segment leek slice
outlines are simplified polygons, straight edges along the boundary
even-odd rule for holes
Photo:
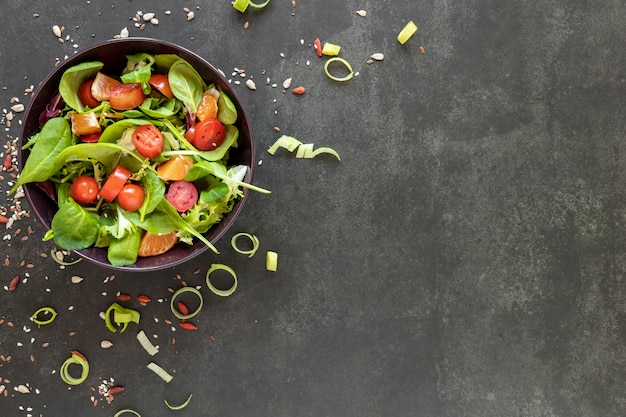
[[[236,274],[233,269],[226,265],[222,264],[212,264],[210,268],[206,274],[206,281],[207,285],[211,291],[215,294],[219,296],[228,296],[232,295],[235,291],[237,286],[237,279]],[[221,290],[215,287],[211,282],[210,278],[210,274],[217,270],[222,270],[226,271],[232,275],[233,279],[233,285],[229,289],[225,290]]]
[[[325,74],[331,79],[335,81],[344,82],[349,80],[353,78],[354,72],[349,62],[343,58],[337,57],[333,57],[326,61],[324,68]],[[342,77],[337,77],[331,74],[329,70],[330,64],[336,62],[343,64],[349,72],[346,76]]]
[[[246,255],[250,258],[255,254],[258,249],[260,244],[258,238],[254,235],[247,233],[237,233],[232,237],[231,241],[231,245],[236,252]],[[248,250],[244,250],[240,249],[237,245],[237,239],[240,237],[246,237],[250,240],[252,244],[252,248]]]
[[[151,370],[164,380],[167,384],[168,383],[173,379],[173,376],[157,364],[153,362],[150,362],[147,366],[147,368]]]
[[[266,269],[269,271],[273,271],[274,273],[277,269],[278,259],[278,254],[275,252],[271,251],[267,251],[266,258]]]
[[[322,49],[322,53],[323,55],[332,56],[336,56],[340,53],[341,46],[334,44],[326,42],[325,42],[323,47]]]
[[[234,8],[240,12],[243,13],[245,12],[248,6],[259,9],[265,7],[269,4],[270,0],[266,0],[264,3],[260,4],[254,3],[250,0],[235,0],[233,3],[233,8]]]
[[[130,409],[122,409],[115,413],[113,417],[120,417],[124,414],[128,413],[132,414],[137,417],[141,417],[141,416],[137,411]]]
[[[334,149],[327,147],[321,147],[316,150],[313,150],[315,144],[304,144],[298,140],[290,136],[283,135],[267,150],[272,156],[280,148],[284,148],[290,152],[292,152],[297,149],[296,158],[300,158],[311,159],[321,154],[326,153],[333,155],[339,160],[341,160],[340,156]]]
[[[193,287],[180,287],[172,296],[170,302],[170,307],[172,312],[178,319],[185,320],[189,319],[195,316],[199,313],[203,306],[203,298],[199,290]],[[199,299],[199,306],[193,311],[186,314],[182,314],[176,307],[175,301],[177,297],[186,292],[190,292],[196,295]]]
[[[274,155],[276,151],[280,148],[284,148],[290,152],[292,152],[300,146],[303,143],[293,137],[285,135],[280,136],[274,144],[268,149],[268,153]]]
[[[62,266],[70,266],[78,263],[84,259],[82,258],[77,258],[76,260],[69,262],[63,261],[59,259],[56,255],[56,251],[53,247],[53,249],[51,249],[51,256],[53,260],[57,263]]]
[[[153,345],[143,330],[141,330],[137,333],[136,337],[139,342],[144,349],[150,356],[154,356],[155,354],[159,352],[159,350],[158,346]]]
[[[33,322],[38,325],[46,325],[52,323],[57,316],[57,312],[51,307],[46,306],[41,308],[34,312],[31,317]],[[42,320],[38,317],[43,314],[47,314],[51,316],[48,319]]]
[[[171,405],[167,400],[164,400],[165,405],[170,409],[173,410],[180,410],[186,407],[190,402],[193,394],[190,394],[186,400],[182,404],[175,406]]]
[[[60,375],[62,380],[69,385],[78,385],[82,383],[87,379],[89,372],[89,364],[87,360],[80,352],[76,351],[72,351],[72,356],[65,361],[62,365],[60,369]],[[82,370],[81,372],[81,376],[78,378],[73,377],[69,372],[69,367],[75,364],[81,366]]]
[[[138,311],[126,308],[116,303],[114,303],[106,310],[104,319],[106,327],[112,332],[116,332],[119,326],[121,326],[120,333],[125,331],[131,321],[138,324],[140,319],[140,314]],[[113,314],[113,318],[111,318],[111,313]]]
[[[413,21],[409,21],[405,26],[400,32],[397,37],[397,40],[403,45],[417,32],[418,28]]]

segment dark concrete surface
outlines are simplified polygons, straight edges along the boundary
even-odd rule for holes
[[[147,416],[251,416],[616,417],[626,415],[625,283],[626,123],[626,9],[620,0],[436,1],[335,1],[273,0],[266,9],[238,14],[227,2],[137,1],[12,1],[4,2],[0,16],[0,107],[9,111],[12,96],[28,104],[28,87],[37,85],[59,59],[94,42],[111,38],[127,26],[131,36],[147,36],[175,42],[201,55],[228,74],[239,67],[257,82],[257,91],[237,87],[253,121],[259,161],[254,183],[272,190],[271,196],[253,194],[233,230],[218,243],[219,257],[208,252],[192,262],[155,274],[117,273],[82,262],[64,269],[41,254],[49,254],[54,244],[40,241],[46,230],[32,218],[23,217],[3,233],[4,263],[0,277],[1,416],[109,416],[128,406]],[[169,329],[168,289],[182,286],[178,278],[201,287],[206,299],[194,333]],[[149,305],[129,304],[143,312],[141,324],[120,335],[107,332],[99,316],[119,292],[153,297]],[[310,43],[317,37],[342,46],[341,53],[360,75],[341,85],[326,78]],[[284,151],[272,157],[265,151],[282,133],[337,150],[343,159],[296,160]],[[239,275],[239,288],[229,299],[212,296],[204,285],[204,274],[213,261],[232,265]],[[92,365],[88,382],[70,389],[59,379],[58,368],[74,349],[84,352]],[[230,237],[237,232],[255,233],[261,241],[260,253],[249,259],[230,249]],[[89,389],[110,378],[126,389],[109,405]],[[50,304],[60,312],[54,324],[39,328],[28,320],[33,310]],[[142,327],[161,349],[153,359],[146,355],[133,336]],[[308,90],[298,97],[265,84],[266,77],[280,85],[288,76]],[[131,20],[137,10],[156,13],[160,25],[138,30]],[[421,30],[402,47],[394,37],[410,18]],[[9,128],[2,114],[3,143],[15,144],[21,115],[17,113]],[[144,367],[151,359],[175,375],[168,385]],[[277,250],[281,261],[277,273],[264,272],[264,251]],[[2,172],[0,207],[7,209],[15,204],[7,195],[11,172]],[[184,411],[168,411],[162,400],[180,403],[192,392],[192,401]],[[51,33],[54,24],[65,27],[63,45]],[[385,53],[384,61],[365,64],[374,51]],[[21,281],[14,292],[4,289],[17,274]],[[110,350],[99,347],[103,338],[114,342]],[[30,388],[29,395],[17,392],[20,383]],[[85,277],[79,285],[70,282],[73,275]],[[188,22],[184,6],[196,13]]]

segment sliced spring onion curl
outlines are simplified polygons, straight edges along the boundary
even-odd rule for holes
[[[151,370],[167,383],[169,383],[173,378],[174,377],[157,364],[153,362],[150,362],[147,366],[147,368]]]
[[[151,342],[143,330],[141,330],[137,333],[136,337],[139,342],[146,352],[151,356],[153,356],[159,352],[159,347],[152,344]]]
[[[165,405],[170,409],[173,410],[180,410],[184,408],[189,405],[190,402],[193,394],[190,394],[186,400],[182,404],[175,406],[171,405],[167,400],[164,400]]]
[[[342,82],[348,81],[354,77],[354,72],[349,62],[342,58],[338,57],[334,57],[327,60],[324,66],[324,71],[327,76],[331,79],[335,81]],[[346,76],[342,77],[337,77],[331,74],[329,68],[330,64],[337,62],[344,65],[349,72]]]
[[[182,320],[186,320],[191,318],[195,316],[199,313],[203,306],[203,298],[199,290],[193,287],[180,287],[172,296],[170,302],[170,306],[171,310],[175,317]],[[186,314],[181,313],[176,306],[176,299],[182,294],[187,292],[191,292],[199,298],[199,305],[196,310],[192,311]]]
[[[236,252],[246,255],[250,258],[255,254],[258,249],[260,244],[258,238],[254,235],[247,233],[237,233],[232,237],[231,241],[231,245]],[[250,240],[252,244],[252,248],[248,250],[244,250],[240,249],[237,245],[237,240],[241,237],[246,237]]]
[[[334,44],[326,42],[325,42],[323,47],[322,50],[322,54],[324,55],[331,56],[335,56],[339,55],[340,50],[341,46]]]
[[[112,332],[116,332],[119,326],[121,326],[120,333],[125,331],[131,321],[138,324],[140,319],[140,314],[138,311],[126,308],[114,302],[105,312],[105,326]],[[111,318],[111,314],[113,314],[113,318]]]
[[[120,417],[125,414],[130,413],[128,414],[132,414],[137,417],[141,417],[141,416],[137,411],[130,409],[122,409],[115,413],[113,417]]]
[[[400,32],[397,37],[397,40],[403,45],[417,32],[418,28],[413,21],[409,21],[405,26]]]
[[[219,296],[228,296],[232,295],[235,291],[237,287],[237,279],[236,274],[233,269],[226,265],[222,264],[212,264],[210,268],[206,274],[206,283],[210,290],[215,294]],[[212,283],[210,279],[210,274],[217,270],[222,270],[226,271],[232,275],[233,279],[233,285],[229,289],[225,290],[221,290],[215,287]]]
[[[78,385],[82,383],[87,379],[89,372],[89,364],[87,360],[80,352],[76,351],[72,351],[72,356],[65,361],[62,365],[60,369],[60,375],[62,380],[69,385]],[[82,369],[80,378],[76,378],[71,375],[69,371],[70,366],[75,364],[81,366]]]
[[[269,271],[275,272],[277,270],[278,258],[278,254],[275,252],[271,251],[267,251],[266,258],[266,269]]]
[[[33,313],[31,317],[33,322],[38,325],[46,325],[52,323],[57,316],[57,312],[51,307],[45,306],[47,307],[42,307]],[[50,316],[48,318],[41,320],[39,317],[44,315]]]
[[[57,257],[54,247],[51,251],[51,256],[54,261],[60,265],[65,266],[70,266],[76,264],[81,261],[82,261],[83,258],[79,258],[75,260],[70,262],[66,262],[61,260]]]
[[[341,160],[340,156],[334,149],[327,147],[321,147],[313,151],[314,144],[304,144],[291,136],[283,135],[267,150],[272,156],[280,147],[292,152],[297,149],[296,158],[311,159],[321,154],[325,153],[333,155],[339,160]]]
[[[235,0],[233,3],[233,8],[234,8],[240,12],[243,13],[245,12],[248,6],[259,9],[265,7],[269,4],[270,0],[266,0],[265,2],[260,4],[254,3],[250,0]]]

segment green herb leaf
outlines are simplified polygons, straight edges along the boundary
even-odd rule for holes
[[[85,62],[72,67],[65,71],[61,78],[59,86],[59,92],[66,104],[73,109],[80,112],[84,112],[84,107],[78,95],[78,91],[82,83],[93,77],[103,68],[104,64],[99,61],[94,61],[92,62]]]
[[[168,80],[174,96],[188,105],[195,113],[202,98],[204,83],[201,77],[193,67],[184,60],[180,59],[171,65],[168,75]]]
[[[67,250],[78,250],[86,248],[93,245],[99,233],[99,227],[97,219],[91,214],[69,197],[52,219],[51,228],[55,243],[60,247]]]
[[[218,112],[217,117],[219,121],[226,125],[230,125],[235,123],[237,119],[237,111],[235,106],[231,99],[225,93],[220,91],[220,95],[218,101]]]

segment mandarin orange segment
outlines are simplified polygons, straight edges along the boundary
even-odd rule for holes
[[[176,156],[165,162],[157,168],[157,175],[164,181],[171,181],[184,180],[191,167],[194,163],[194,161],[191,157],[184,155],[176,155]]]
[[[206,92],[204,92],[196,114],[197,118],[201,121],[203,121],[209,118],[213,118],[217,117],[218,106],[217,105],[217,101],[214,96]]]
[[[116,79],[106,75],[98,72],[91,87],[91,92],[94,98],[101,101],[109,100],[111,89],[116,86],[123,84]]]
[[[178,239],[176,235],[176,231],[163,235],[154,234],[147,232],[142,236],[138,252],[138,255],[144,257],[160,255],[168,251],[175,245]]]

